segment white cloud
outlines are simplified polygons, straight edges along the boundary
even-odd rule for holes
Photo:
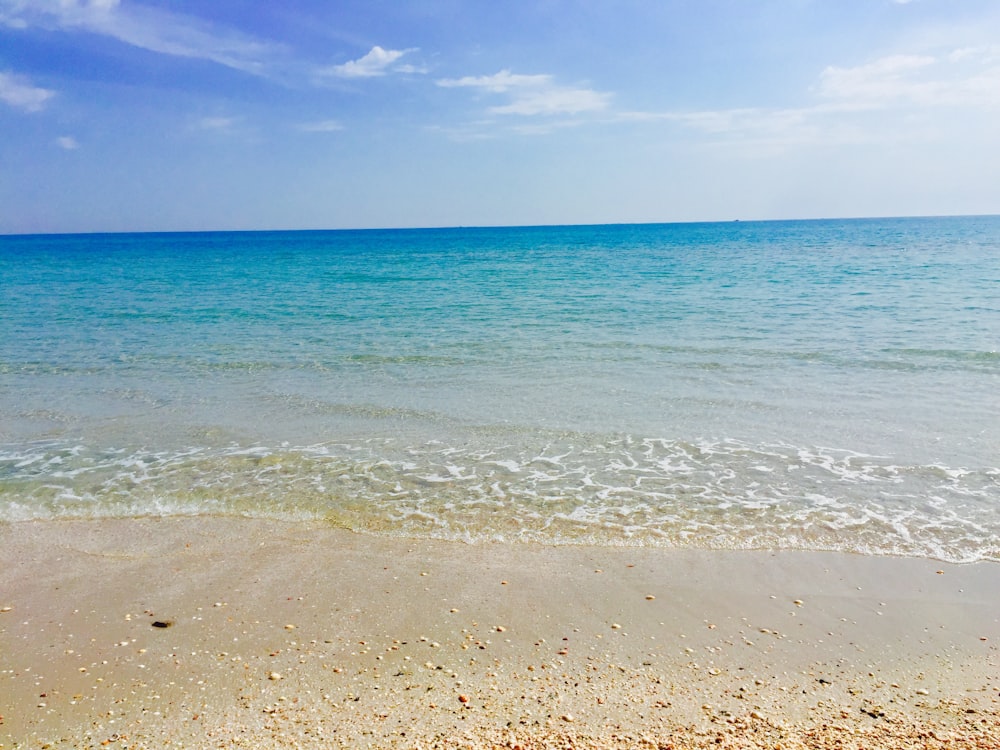
[[[116,0],[0,0],[0,22],[15,28],[35,26],[49,30],[82,31],[109,37],[138,48],[169,55],[207,60],[241,71],[261,75],[265,72],[265,60],[276,51],[276,47],[231,30],[216,28],[198,19],[157,8],[135,4],[122,5]]]
[[[557,118],[548,118],[543,120],[522,120],[511,127],[511,131],[523,135],[548,135],[555,132],[578,127],[584,124],[585,121],[578,118],[559,119]]]
[[[50,98],[56,95],[54,91],[32,85],[24,77],[10,73],[0,72],[0,100],[13,107],[29,112],[35,112],[41,110]]]
[[[237,118],[222,116],[209,116],[199,119],[196,123],[196,128],[203,130],[224,133],[231,132],[234,126],[237,122]]]
[[[588,88],[578,88],[564,87],[554,84],[552,75],[536,74],[532,75],[514,74],[505,69],[493,75],[485,76],[470,76],[454,79],[440,79],[436,85],[447,88],[473,88],[488,93],[509,95],[510,101],[506,104],[493,106],[488,109],[490,114],[531,116],[538,115],[571,115],[604,110],[609,106],[611,98],[610,93],[598,92]]]
[[[403,56],[410,52],[415,51],[413,48],[401,50],[387,50],[375,45],[369,52],[359,59],[327,68],[325,72],[330,75],[343,78],[364,78],[384,76],[392,69],[396,72],[419,72],[418,68],[409,65],[392,68],[393,64]]]
[[[830,66],[822,72],[817,90],[822,97],[841,106],[869,109],[882,109],[905,104],[924,107],[953,106],[991,107],[1000,105],[1000,66],[991,47],[961,48],[939,57],[924,55],[895,55],[884,57],[863,65],[849,68]]]
[[[297,126],[298,130],[311,133],[322,133],[335,132],[344,130],[344,126],[336,120],[326,120],[314,122],[304,123]]]
[[[829,66],[821,73],[818,91],[822,96],[843,99],[884,101],[897,98],[907,92],[912,93],[915,86],[923,86],[913,74],[935,64],[935,58],[921,55],[895,55],[881,58],[870,63],[850,68]]]
[[[484,89],[491,92],[498,93],[505,92],[513,88],[550,86],[553,76],[544,74],[534,75],[513,74],[506,69],[490,76],[468,76],[457,79],[441,79],[436,82],[439,87],[472,87]]]
[[[1000,68],[994,47],[963,48],[943,55],[889,55],[855,67],[830,66],[822,70],[812,90],[814,101],[794,108],[739,108],[695,111],[621,112],[614,119],[629,122],[668,122],[713,136],[713,143],[726,142],[779,150],[804,144],[821,145],[909,140],[914,142],[938,139],[946,122],[957,112],[979,112],[993,118],[1000,105]]]
[[[79,142],[72,136],[61,136],[56,139],[56,144],[61,148],[65,150],[75,150],[79,148]]]
[[[422,75],[430,72],[426,66],[420,66],[409,64],[401,64],[393,68],[393,72],[405,74],[417,74]]]
[[[751,143],[774,143],[789,146],[805,143],[827,142],[830,133],[823,134],[817,123],[818,108],[795,108],[777,109],[755,108],[728,109],[679,112],[625,112],[618,115],[616,119],[627,122],[662,122],[674,124],[707,134],[719,139]]]
[[[493,114],[539,115],[576,114],[586,112],[593,112],[606,109],[610,100],[610,94],[598,92],[587,89],[552,88],[539,91],[527,92],[518,96],[509,104],[489,108]]]

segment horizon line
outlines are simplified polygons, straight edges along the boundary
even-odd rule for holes
[[[931,214],[788,218],[691,220],[679,220],[669,221],[647,220],[582,223],[494,224],[399,226],[372,226],[338,227],[230,229],[164,229],[6,232],[0,229],[0,237],[94,236],[98,235],[177,234],[332,232],[425,231],[511,229],[531,229],[587,227],[661,226],[711,224],[752,224],[794,222],[904,220],[911,219],[982,218],[999,218],[1000,213],[972,214]]]

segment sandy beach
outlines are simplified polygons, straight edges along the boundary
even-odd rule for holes
[[[1000,566],[812,552],[721,551],[465,544],[360,535],[316,524],[201,517],[190,518],[19,523],[0,527],[0,748],[89,747],[362,747],[937,748],[1000,748]]]

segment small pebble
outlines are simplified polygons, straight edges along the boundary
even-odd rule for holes
[[[289,630],[293,630],[297,627],[293,624],[286,624],[283,629]]]
[[[563,721],[570,723],[574,721],[575,717],[571,714],[565,714],[561,717]]]
[[[611,623],[611,628],[616,630],[621,628],[621,625],[617,623],[613,623],[612,625]]]
[[[270,672],[268,675],[268,679],[274,681],[280,680],[282,679],[282,675],[280,673],[276,672]]]
[[[646,595],[645,599],[648,601],[656,600],[654,599],[657,598],[653,595],[649,594],[650,595]]]

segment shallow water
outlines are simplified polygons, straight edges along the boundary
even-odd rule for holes
[[[0,237],[0,519],[211,513],[321,519],[360,530],[478,540],[833,549],[966,560],[1000,558],[1000,217],[488,229]]]

